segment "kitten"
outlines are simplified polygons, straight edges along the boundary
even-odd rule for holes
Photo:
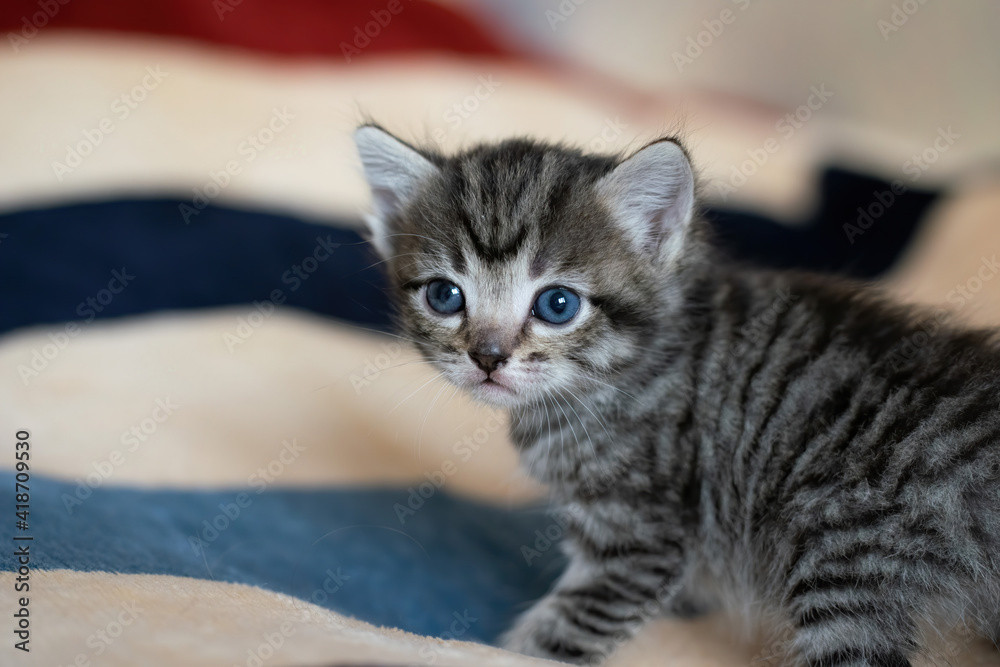
[[[566,507],[568,568],[551,592],[528,611],[505,638],[507,648],[536,656],[596,665],[651,616],[706,601],[784,619],[793,631],[793,648],[808,667],[905,667],[924,648],[920,627],[971,623],[987,634],[1000,627],[1000,353],[993,332],[958,330],[929,314],[891,304],[868,288],[826,277],[737,267],[713,254],[704,222],[696,217],[695,181],[687,154],[675,139],[658,139],[623,160],[520,139],[479,146],[450,157],[408,145],[372,124],[354,133],[375,204],[369,223],[373,244],[386,260],[401,329],[449,380],[482,401],[510,409],[511,435],[527,469]]]

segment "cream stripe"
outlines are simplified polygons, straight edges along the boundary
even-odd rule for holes
[[[409,484],[431,478],[443,480],[448,490],[501,501],[533,496],[535,488],[517,471],[516,454],[507,439],[503,418],[437,382],[426,383],[436,374],[393,338],[365,334],[298,312],[264,316],[246,307],[219,311],[175,314],[82,324],[76,337],[68,338],[62,324],[19,332],[0,340],[0,433],[9,434],[26,427],[32,434],[33,472],[69,479],[80,478],[102,484],[138,484],[201,488],[272,482],[258,470],[269,468],[274,487],[314,484]],[[10,468],[12,460],[0,460],[1,468]]]
[[[5,665],[49,667],[77,664],[106,666],[183,665],[187,667],[255,664],[253,656],[262,657],[261,665],[398,664],[428,664],[462,667],[472,664],[494,667],[527,667],[544,663],[477,644],[421,637],[393,629],[378,628],[291,597],[243,585],[159,575],[131,575],[59,570],[33,572],[29,600],[30,630],[29,654],[14,650],[11,629],[15,603],[12,594],[15,574],[0,572],[0,608],[6,620],[0,662]]]
[[[747,159],[746,149],[762,145],[781,113],[710,98],[695,91],[674,90],[674,97],[623,98],[573,78],[490,61],[413,57],[396,59],[360,58],[348,65],[336,59],[289,64],[162,39],[42,31],[14,57],[0,58],[0,85],[10,96],[0,110],[0,126],[7,128],[4,150],[0,154],[0,209],[127,193],[178,193],[192,196],[233,160],[240,170],[216,200],[261,205],[307,216],[355,216],[368,199],[349,134],[365,112],[409,139],[438,138],[445,148],[477,140],[529,134],[607,151],[639,146],[647,139],[680,126],[688,136],[700,169],[709,180],[729,178],[731,167]],[[775,207],[801,206],[809,193],[809,168],[829,119],[819,118],[807,125],[733,196],[733,200]],[[277,107],[295,115],[261,151],[244,142],[266,129]],[[55,162],[68,166],[69,150],[81,147],[89,152],[71,172],[56,174]],[[856,135],[855,144],[870,145],[870,139]]]

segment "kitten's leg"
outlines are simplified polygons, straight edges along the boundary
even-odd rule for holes
[[[806,573],[799,567],[800,576],[790,578],[788,599],[796,632],[795,644],[807,667],[911,667],[910,657],[920,648],[918,627],[913,619],[922,607],[923,597],[918,587],[903,580],[892,566],[892,561],[885,559],[883,571],[874,571],[871,558],[865,564],[863,555],[856,562],[840,557],[819,559]],[[861,544],[840,546],[841,553],[866,553]],[[808,555],[798,562],[809,562]]]
[[[528,655],[580,664],[599,665],[621,644],[634,635],[647,620],[662,614],[679,587],[681,565],[679,556],[673,564],[667,557],[657,555],[656,564],[644,563],[639,559],[620,558],[598,562],[579,556],[572,557],[569,567],[552,591],[522,616],[502,640],[502,645],[507,649]]]

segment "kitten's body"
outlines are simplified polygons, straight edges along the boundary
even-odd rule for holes
[[[893,600],[917,621],[931,619],[937,627],[978,620],[981,628],[1000,617],[1000,487],[1000,357],[985,334],[945,329],[937,315],[912,316],[848,286],[821,282],[810,276],[747,271],[723,272],[715,268],[682,317],[671,322],[686,329],[689,337],[645,349],[617,384],[636,399],[605,386],[584,401],[565,401],[563,409],[515,410],[512,434],[529,470],[548,483],[559,502],[570,507],[568,545],[576,560],[610,560],[608,554],[623,553],[620,586],[633,581],[637,595],[670,605],[655,575],[643,583],[639,565],[648,550],[652,567],[660,566],[673,540],[683,544],[686,593],[756,620],[768,614],[809,628],[799,640],[806,655],[823,656],[826,633],[837,612],[855,609],[893,627],[892,636],[906,637],[909,620],[891,618]],[[590,625],[606,611],[598,595],[586,602],[576,597],[569,609]],[[829,587],[840,584],[856,589],[831,598]],[[590,637],[599,652],[605,638]],[[860,626],[850,631],[856,640],[864,634]],[[915,353],[914,339],[925,346]]]
[[[623,161],[523,141],[478,148],[451,159],[413,150],[372,127],[359,129],[358,142],[376,198],[373,240],[389,261],[403,330],[457,383],[481,398],[511,407],[513,439],[528,470],[549,485],[556,500],[567,508],[569,568],[553,592],[528,612],[508,635],[507,646],[532,654],[584,662],[601,659],[646,619],[695,599],[783,619],[794,627],[796,648],[810,666],[905,666],[921,646],[918,625],[928,621],[937,626],[969,621],[989,632],[1000,620],[1000,354],[990,334],[952,329],[935,316],[894,307],[859,286],[808,276],[735,267],[715,258],[692,211],[693,188],[686,158],[672,143],[658,142]],[[583,304],[572,320],[557,326],[538,320],[536,294],[554,285],[579,293]],[[443,314],[428,306],[427,286],[444,279],[464,295],[462,310]]]

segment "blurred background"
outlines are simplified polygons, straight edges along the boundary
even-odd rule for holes
[[[27,428],[36,442],[44,531],[61,550],[42,551],[40,567],[68,572],[44,583],[39,605],[64,624],[39,659],[71,662],[103,617],[100,604],[84,614],[57,589],[105,595],[111,583],[89,570],[190,579],[115,583],[137,600],[152,594],[162,611],[147,617],[151,628],[172,627],[171,640],[122,639],[122,664],[199,660],[206,641],[238,661],[281,612],[310,628],[285,656],[305,664],[330,654],[330,639],[354,632],[336,614],[427,635],[492,642],[513,616],[552,582],[562,563],[534,533],[552,534],[552,517],[527,509],[542,493],[520,473],[498,416],[441,386],[390,329],[383,279],[360,229],[369,198],[349,133],[369,118],[405,139],[449,150],[516,135],[566,142],[596,152],[625,153],[666,132],[684,137],[698,169],[705,215],[732,256],[770,266],[807,268],[877,281],[900,298],[945,309],[947,318],[994,326],[1000,318],[1000,136],[1000,4],[985,1],[877,0],[863,3],[611,0],[151,0],[6,0],[0,17],[0,437]],[[620,665],[671,655],[688,664],[745,664],[745,656],[683,629],[638,642]],[[204,527],[228,500],[217,493],[260,488],[255,518],[205,543]],[[321,631],[287,598],[270,597],[248,604],[228,587],[240,583],[287,595],[333,614]],[[336,655],[386,658],[354,636]],[[477,622],[452,625],[468,609]],[[232,624],[205,621],[234,613]]]

